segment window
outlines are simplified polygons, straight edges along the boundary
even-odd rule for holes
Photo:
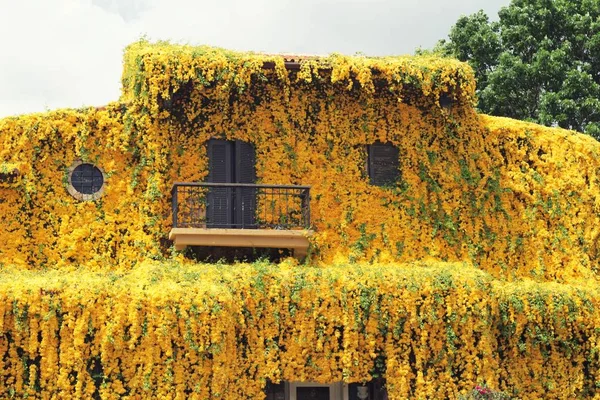
[[[370,184],[377,186],[391,186],[396,184],[400,176],[399,163],[399,151],[397,147],[390,143],[375,142],[367,147],[368,153],[368,160],[367,165]]]
[[[251,184],[256,182],[255,159],[255,149],[252,144],[238,140],[234,141],[215,139],[210,139],[207,144],[208,164],[209,173],[207,179],[210,183]],[[255,218],[256,210],[256,192],[254,188],[237,186],[233,185],[228,187],[213,187],[207,195],[206,204],[206,217],[207,227],[214,228],[256,228]]]
[[[445,109],[449,109],[453,106],[454,101],[451,96],[447,93],[442,93],[439,98],[439,104],[441,108]]]
[[[19,175],[19,170],[12,164],[8,164],[0,163],[0,184],[5,183],[9,184],[14,183],[17,178]]]
[[[79,161],[76,161],[69,169],[69,183],[68,192],[75,198],[82,201],[95,200],[99,198],[104,193],[105,179],[104,173],[99,168],[92,164]]]

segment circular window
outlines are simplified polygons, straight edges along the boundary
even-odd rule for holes
[[[101,196],[104,190],[105,177],[103,172],[93,164],[80,162],[76,162],[69,170],[69,185],[68,192],[74,197],[79,200],[96,200]]]

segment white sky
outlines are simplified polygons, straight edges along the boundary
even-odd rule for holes
[[[509,4],[509,0],[121,0],[0,0],[0,117],[57,108],[102,105],[119,98],[122,52],[125,46],[145,35],[152,40],[166,40],[194,44],[204,44],[233,49],[272,52],[327,54],[333,52],[352,54],[359,52],[370,55],[412,54],[417,47],[431,48],[440,38],[446,38],[451,27],[460,15],[473,13],[482,8],[491,18],[496,18],[499,9]]]

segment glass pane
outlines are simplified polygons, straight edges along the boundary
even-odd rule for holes
[[[330,389],[328,386],[322,387],[324,386],[317,386],[313,387],[297,387],[297,400],[330,400]]]
[[[369,382],[368,386],[363,385],[359,384],[349,384],[349,400],[370,400],[374,399],[371,397],[369,388],[371,385]]]
[[[90,195],[99,191],[103,184],[103,177],[102,173],[98,168],[91,164],[81,164],[73,170],[71,177],[71,184],[77,192]]]

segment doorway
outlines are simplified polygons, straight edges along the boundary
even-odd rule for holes
[[[348,393],[348,385],[341,382],[332,383],[328,384],[311,382],[283,382],[276,384],[268,382],[265,392],[267,400],[349,400]]]
[[[206,228],[234,228],[251,229],[256,228],[256,189],[252,187],[240,186],[234,184],[254,184],[256,180],[255,157],[255,150],[252,144],[238,140],[232,141],[217,139],[209,139],[207,149],[209,174],[207,179],[209,183],[233,184],[227,186],[210,188],[206,196]]]
[[[289,387],[289,400],[348,400],[348,394],[347,385],[340,382],[329,384],[323,384],[308,382],[290,382]]]
[[[323,399],[328,400],[387,400],[388,396],[384,378],[377,378],[365,384],[352,383],[348,384],[341,382],[326,384],[310,382],[287,382],[283,381],[277,384],[268,381],[265,390],[266,400],[319,400]]]

